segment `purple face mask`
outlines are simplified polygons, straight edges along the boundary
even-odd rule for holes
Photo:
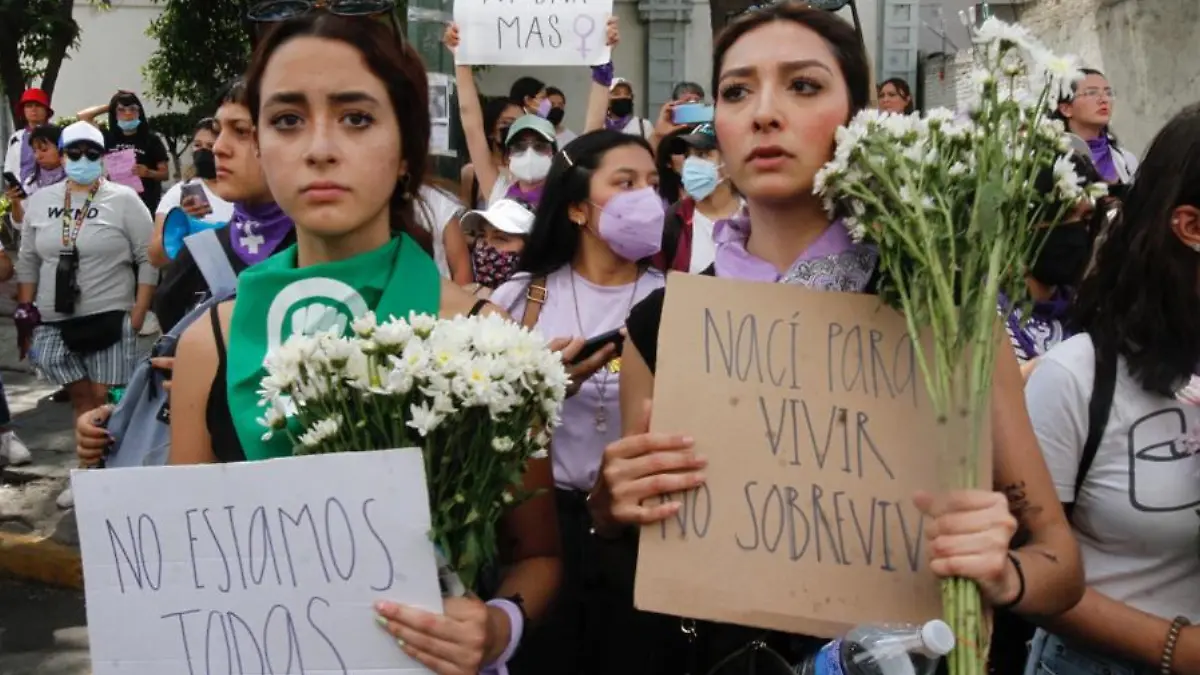
[[[539,117],[543,118],[547,117],[552,107],[551,101],[547,98],[543,98],[539,104],[536,113]]]
[[[638,261],[658,253],[661,249],[664,227],[664,209],[662,200],[653,188],[648,187],[643,189],[621,192],[610,198],[606,205],[602,207],[599,222],[599,235],[618,256],[630,261]]]

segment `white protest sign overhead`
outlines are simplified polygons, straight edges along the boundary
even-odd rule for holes
[[[401,652],[394,639],[377,625],[373,603],[385,599],[440,612],[442,605],[433,547],[429,539],[430,517],[423,460],[419,450],[389,450],[312,456],[233,464],[77,471],[72,475],[83,560],[90,648],[94,675],[197,675],[205,673],[269,674],[280,673],[397,675],[429,672]]]
[[[460,39],[455,61],[462,65],[531,65],[588,66],[608,63],[612,53],[607,44],[606,24],[613,11],[613,0],[456,0],[454,7],[454,19],[458,26]]]

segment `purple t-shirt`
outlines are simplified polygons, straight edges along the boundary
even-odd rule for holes
[[[616,359],[583,383],[578,393],[564,402],[562,413],[562,423],[553,436],[551,455],[556,488],[589,491],[596,481],[604,447],[620,438],[619,381],[620,360]],[[575,274],[568,265],[547,276],[547,295],[535,328],[547,339],[562,337],[594,337],[623,326],[631,307],[651,292],[665,285],[665,277],[656,270],[646,270],[635,283],[618,286],[598,286]],[[520,273],[495,290],[490,301],[505,309],[517,323],[523,319],[530,276]],[[603,408],[604,425],[597,425],[597,414]]]

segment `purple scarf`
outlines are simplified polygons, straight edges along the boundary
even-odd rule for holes
[[[1119,180],[1119,175],[1115,166],[1111,144],[1107,136],[1101,136],[1087,141],[1093,162],[1098,171],[1104,180],[1110,182],[1115,182]]]
[[[293,221],[273,202],[265,205],[251,206],[241,203],[234,203],[234,214],[229,223],[231,247],[247,265],[255,265],[275,253],[278,246],[294,228]]]
[[[40,188],[42,188],[59,183],[66,179],[65,167],[61,166],[59,168],[48,170],[43,168],[39,168],[36,173],[35,180],[35,184]]]
[[[540,183],[528,190],[522,189],[518,183],[513,183],[507,190],[504,198],[520,201],[532,207],[532,210],[536,210],[537,206],[540,202],[544,189],[544,183]]]
[[[606,115],[605,122],[605,129],[613,131],[623,131],[633,118],[632,112],[631,114],[618,118],[613,118]]]
[[[31,129],[26,129],[22,137],[21,144],[20,167],[20,178],[23,183],[29,180],[37,168],[34,151],[31,142]]]
[[[866,288],[875,269],[878,253],[867,244],[855,244],[841,221],[834,221],[781,275],[774,265],[751,254],[745,247],[751,230],[749,218],[744,214],[714,224],[715,262],[716,276],[761,282],[797,284],[815,289],[849,292],[860,292]]]
[[[1073,295],[1072,291],[1060,286],[1048,300],[1035,302],[1027,319],[1022,317],[1019,310],[1015,308],[1010,309],[1010,302],[1002,294],[1000,298],[1001,311],[1008,311],[1006,323],[1019,357],[1025,361],[1033,360],[1046,352],[1055,345],[1074,334],[1066,328],[1066,319],[1071,306]]]

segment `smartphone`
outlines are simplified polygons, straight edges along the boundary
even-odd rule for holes
[[[701,103],[687,103],[674,106],[672,110],[672,120],[674,124],[695,124],[713,122],[713,106]]]
[[[572,361],[570,365],[576,365],[584,361],[611,343],[616,346],[615,356],[619,356],[622,351],[624,336],[619,328],[602,334],[598,336],[588,339],[583,346],[580,352]]]
[[[200,183],[186,183],[181,188],[181,202],[186,199],[193,198],[198,205],[209,206],[209,201],[203,187]]]
[[[2,174],[8,187],[14,187],[18,189],[22,197],[26,196],[26,192],[22,186],[20,181],[16,175],[11,172],[6,171]]]

